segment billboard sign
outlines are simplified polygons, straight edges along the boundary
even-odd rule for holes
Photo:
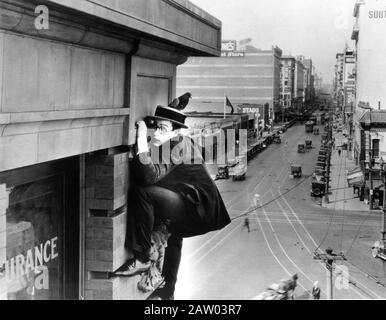
[[[245,55],[245,51],[238,48],[237,41],[235,40],[224,40],[223,42],[222,40],[221,57],[244,57]]]
[[[237,41],[235,40],[223,40],[222,42],[221,51],[224,52],[232,52],[237,50]]]
[[[243,57],[245,56],[245,52],[243,51],[238,51],[228,52],[224,51],[222,52],[221,53],[221,57]]]

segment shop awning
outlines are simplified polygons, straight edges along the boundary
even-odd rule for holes
[[[357,167],[353,169],[348,171],[347,174],[347,178],[348,186],[350,187],[355,186],[359,186],[364,184],[364,175],[360,167]]]

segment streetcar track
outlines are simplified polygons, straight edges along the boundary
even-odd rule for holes
[[[207,240],[198,248],[193,251],[188,257],[184,259],[184,261],[188,261],[195,257],[203,248],[207,246],[218,236],[220,236],[220,234],[224,233],[227,228],[223,228],[214,234],[211,238]],[[232,207],[239,203],[242,199],[234,203],[230,206],[229,207],[229,203],[233,203],[236,198],[240,198],[239,194],[236,195],[230,200],[225,203],[227,210],[231,210]],[[268,173],[264,175],[262,179],[253,187],[253,191],[263,182],[265,178],[269,176],[271,172],[275,169],[275,166],[271,166],[271,168],[268,172]],[[244,189],[244,191],[247,191],[247,194],[249,198],[250,187],[251,189],[252,185],[253,179],[252,182],[247,185]],[[218,243],[222,242],[224,239],[228,237],[228,234],[227,234],[221,238],[220,239]],[[284,169],[282,169],[277,177],[280,177],[282,173],[285,169],[285,167],[282,168]],[[237,225],[229,232],[232,233],[237,229]],[[270,191],[268,189],[264,195]],[[279,157],[280,161],[280,164],[282,162],[280,158]],[[227,227],[231,225],[233,224],[229,224]],[[253,159],[256,160],[258,159]],[[201,258],[200,261],[202,260]]]
[[[267,220],[272,230],[275,237],[276,241],[280,248],[279,253],[281,249],[281,251],[298,271],[302,273],[306,278],[308,280],[313,284],[313,282],[303,270],[289,257],[286,251],[283,247],[280,241],[277,236],[275,231],[269,218],[265,211],[264,207],[262,207],[262,210],[265,214]],[[259,217],[257,214],[256,209],[254,212],[255,215],[261,230],[264,236],[265,241],[269,249],[276,260],[279,264],[287,273],[290,277],[292,275],[284,265],[283,263],[274,252],[272,248],[269,243]],[[299,280],[299,285],[307,292],[309,291],[302,285],[300,281]],[[272,188],[272,184],[271,187],[264,195],[265,195],[269,192],[273,193]],[[284,166],[282,170],[279,174],[278,177],[280,177],[285,168]],[[254,203],[256,207],[257,207],[257,203]],[[255,187],[254,192],[256,192],[256,188]],[[260,205],[261,203],[261,199],[263,198],[260,198]]]
[[[253,213],[253,218],[255,218],[262,232],[266,244],[272,255],[284,271],[290,276],[291,274],[285,265],[289,263],[295,266],[305,277],[308,281],[313,282],[304,271],[290,258],[281,244],[280,239],[276,239],[279,245],[278,252],[288,257],[281,260],[275,253],[274,250],[269,243],[266,232],[263,228],[263,223],[268,223],[274,233],[275,237],[277,237],[273,227],[272,223],[285,223],[289,222],[292,227],[296,230],[294,224],[301,226],[310,240],[317,246],[315,241],[303,223],[310,224],[319,222],[325,222],[325,219],[317,220],[316,219],[302,222],[297,215],[280,190],[283,186],[283,184],[288,182],[289,177],[283,180],[280,179],[286,167],[284,164],[290,164],[287,160],[282,157],[277,157],[278,160],[273,162],[269,171],[264,173],[265,168],[259,171],[259,175],[263,172],[263,177],[255,177],[248,185],[244,187],[242,193],[239,193],[226,202],[229,212],[237,212],[239,211],[231,208],[240,204],[245,198],[245,192],[249,200],[250,204],[249,208],[253,208],[251,197],[268,177],[272,178],[272,182],[269,189],[265,191],[260,200],[270,192],[275,197],[273,189],[275,185],[280,197],[274,201],[280,208],[281,212],[269,211],[262,208],[263,213],[267,219],[265,220],[259,215],[257,209]],[[210,254],[213,250],[219,246],[233,234],[242,224],[235,224],[232,228],[228,228],[234,224],[230,223],[227,227],[222,229],[214,235],[188,256],[187,260],[194,258],[200,251],[213,242],[216,237],[221,236],[221,238],[216,240],[217,244],[211,247],[207,252],[200,256],[194,264],[200,262]],[[283,199],[283,203],[289,207],[293,218],[285,213],[286,217],[282,219],[274,217],[270,219],[267,215],[274,213],[283,215],[284,209],[278,200],[279,198]],[[296,231],[298,238],[310,254],[311,251],[304,241],[300,234]],[[272,177],[272,172],[278,166],[282,166],[282,170],[277,174]],[[371,292],[375,295],[380,297],[375,293],[352,277],[350,278],[354,280],[364,288]],[[352,287],[349,288],[361,297],[367,299],[362,294]],[[357,289],[364,291],[365,294],[371,296],[368,292],[357,286]],[[274,150],[275,153],[282,153],[282,148]],[[252,163],[252,169],[256,169],[256,163]],[[300,286],[307,292],[309,291],[299,283]],[[346,224],[346,226],[353,225],[357,225],[354,223],[352,224]],[[274,183],[281,181],[282,184]],[[258,182],[254,184],[256,178]],[[239,212],[245,212],[244,210],[240,210]],[[221,234],[226,231],[226,235]],[[290,145],[296,144],[296,141]]]
[[[285,201],[292,214],[297,218],[300,223],[300,224],[310,239],[314,244],[317,248],[317,245],[314,239],[308,230],[301,221],[297,215],[294,211],[291,205],[290,205],[285,197],[285,196],[280,197]],[[369,288],[358,281],[358,280],[351,276],[350,278],[352,278],[355,282],[359,284],[374,295],[379,298],[382,299],[379,295]],[[365,297],[356,290],[354,288],[350,288],[359,295],[366,299],[366,297]],[[318,248],[319,252],[324,252],[319,248]],[[366,294],[371,297],[373,297],[368,293]],[[280,192],[280,187],[279,189],[279,194]],[[348,279],[349,281],[351,280],[349,279]]]
[[[281,246],[280,240],[277,238],[276,233],[272,225],[271,221],[267,215],[265,210],[263,207],[262,209],[265,214],[267,221],[271,227],[271,228],[282,251],[287,257],[291,262],[292,264],[296,266],[301,273],[306,276],[306,278],[312,282],[312,281],[303,270],[298,267],[295,262],[294,262],[290,259],[286,253],[285,249]],[[304,242],[302,238],[298,233],[296,229],[285,212],[284,208],[279,203],[278,199],[277,198],[274,202],[278,204],[282,211],[282,215],[284,213],[286,217],[288,222],[290,222],[291,225],[297,235],[298,238],[302,243],[305,248],[307,248],[307,250],[311,255],[311,251],[309,248]],[[279,190],[280,197],[284,198],[284,200],[290,208],[292,212],[293,211],[292,207],[288,204],[288,202],[281,193],[280,189],[283,185],[279,185],[278,191]],[[361,297],[365,299],[367,298],[363,296],[363,295],[353,288],[350,287],[350,289]],[[258,221],[259,225],[263,232],[262,225],[260,220],[256,212],[255,211],[255,215]],[[295,215],[298,222],[304,228],[305,228],[303,224],[297,216]],[[275,196],[274,194],[271,186],[270,190],[275,200]],[[282,267],[286,270],[283,266],[282,263],[279,263]],[[306,231],[309,235],[310,237],[310,235],[307,229]],[[322,265],[319,261],[319,265],[321,265],[322,267]],[[280,177],[281,173],[278,176]],[[273,254],[273,250],[270,248],[271,249]],[[277,180],[275,181],[279,181],[281,180]],[[275,257],[279,260],[276,256]],[[304,287],[303,288],[307,291]],[[325,269],[324,266],[323,269]],[[367,295],[369,295],[368,292]],[[287,180],[286,178],[285,181]]]
[[[304,246],[307,250],[309,253],[311,257],[312,255],[312,253],[310,249],[305,243],[297,232],[296,233],[299,239],[304,245]],[[351,290],[360,296],[364,299],[366,299],[366,297],[365,297],[354,289],[350,287]],[[318,265],[323,269],[321,270],[326,270],[325,267],[321,261],[318,261]],[[283,196],[282,198],[284,202],[285,200],[287,204],[287,205],[290,210],[291,213],[292,209],[292,208]],[[304,229],[305,228],[303,224],[301,223],[298,224],[302,225]],[[299,218],[296,216],[297,219],[301,222]],[[293,227],[295,231],[295,227],[293,225]],[[307,229],[307,232],[309,235],[308,231]],[[284,208],[283,209],[284,211]]]
[[[212,237],[204,242],[200,247],[196,249],[186,258],[183,260],[190,260],[197,254],[205,247],[211,243],[214,239],[225,231],[227,228],[233,224],[231,222],[229,225],[215,233]],[[237,204],[242,200],[240,199],[235,203],[233,203],[230,207],[229,204],[233,202],[238,198],[240,198],[240,194],[236,194],[232,199],[224,203],[228,211],[231,210],[232,207]],[[254,181],[252,180],[243,190],[248,192],[248,191],[251,187],[251,186]],[[267,174],[263,176],[263,178],[254,186],[256,187],[261,184],[268,175]],[[274,170],[275,166],[272,166],[272,167],[268,173],[269,173]],[[232,229],[231,234],[237,227],[237,226]],[[223,237],[227,237],[226,235]]]
[[[285,250],[272,224],[269,219],[268,215],[266,215],[266,217],[269,222],[270,228],[271,226],[272,233],[276,241],[280,248],[280,249],[290,262],[300,273],[304,275],[307,280],[312,284],[314,283],[314,281],[310,279],[306,273],[304,272],[302,268],[301,269],[297,263],[296,263],[288,256],[287,251],[288,250]],[[308,290],[306,288],[302,286],[306,291]],[[264,209],[263,210],[264,212]]]
[[[263,212],[264,212],[269,224],[276,239],[276,240],[280,247],[282,251],[287,257],[294,266],[296,266],[301,273],[306,276],[307,280],[308,279],[311,283],[312,281],[302,269],[294,262],[288,256],[285,249],[282,246],[279,239],[278,238],[270,220],[265,212],[265,208],[262,208]],[[294,230],[298,238],[302,243],[305,248],[307,248],[308,251],[311,255],[311,251],[308,247],[303,241],[303,240],[300,236],[296,230],[294,226],[288,218],[287,214],[283,211],[285,211],[283,207],[282,208],[279,202],[277,198],[274,203],[277,203],[281,209],[283,215],[284,213],[290,223],[291,226]],[[365,298],[365,297],[355,290],[356,289],[350,288],[356,293],[363,298]],[[272,185],[270,189],[273,196],[273,199],[275,199],[275,195],[273,192],[272,187]],[[285,197],[280,193],[280,187],[282,186],[279,186],[279,193],[281,197]],[[256,216],[259,220],[257,213]],[[321,263],[318,264],[321,265]],[[291,209],[292,211],[292,206]]]
[[[292,276],[292,274],[282,263],[273,250],[270,245],[264,230],[259,222],[260,228],[262,232],[263,236],[268,248],[270,251],[272,255],[285,272],[289,275],[287,276]],[[303,289],[307,291],[306,287],[305,289],[300,283],[300,285]],[[255,296],[252,300],[256,298],[258,296]],[[257,216],[258,222],[259,220],[259,218]],[[257,206],[257,203],[256,204]]]

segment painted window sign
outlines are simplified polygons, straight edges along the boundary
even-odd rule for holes
[[[27,294],[34,295],[35,290],[43,290],[41,289],[49,290],[49,271],[47,264],[58,257],[57,246],[58,237],[55,237],[31,249],[28,249],[26,255],[20,254],[5,261],[1,269],[3,272],[4,281],[7,285],[7,293],[17,291],[22,286],[30,283],[31,285],[27,290]]]
[[[15,186],[10,193],[8,209],[6,215],[6,230],[0,234],[0,280],[0,298],[8,300],[46,300],[62,298],[64,265],[62,251],[63,245],[62,241],[64,224],[63,219],[63,196],[61,179],[57,176],[21,185]]]

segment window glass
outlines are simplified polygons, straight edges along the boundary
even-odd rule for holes
[[[379,157],[379,141],[381,140],[377,139],[374,139],[373,142],[373,157]]]
[[[16,186],[12,188],[9,197],[9,205],[6,215],[6,229],[5,236],[0,241],[1,247],[5,248],[6,254],[5,261],[1,261],[0,285],[6,286],[6,299],[13,300],[37,300],[62,299],[63,267],[63,246],[62,242],[63,228],[63,185],[61,176],[55,176],[30,183]]]

